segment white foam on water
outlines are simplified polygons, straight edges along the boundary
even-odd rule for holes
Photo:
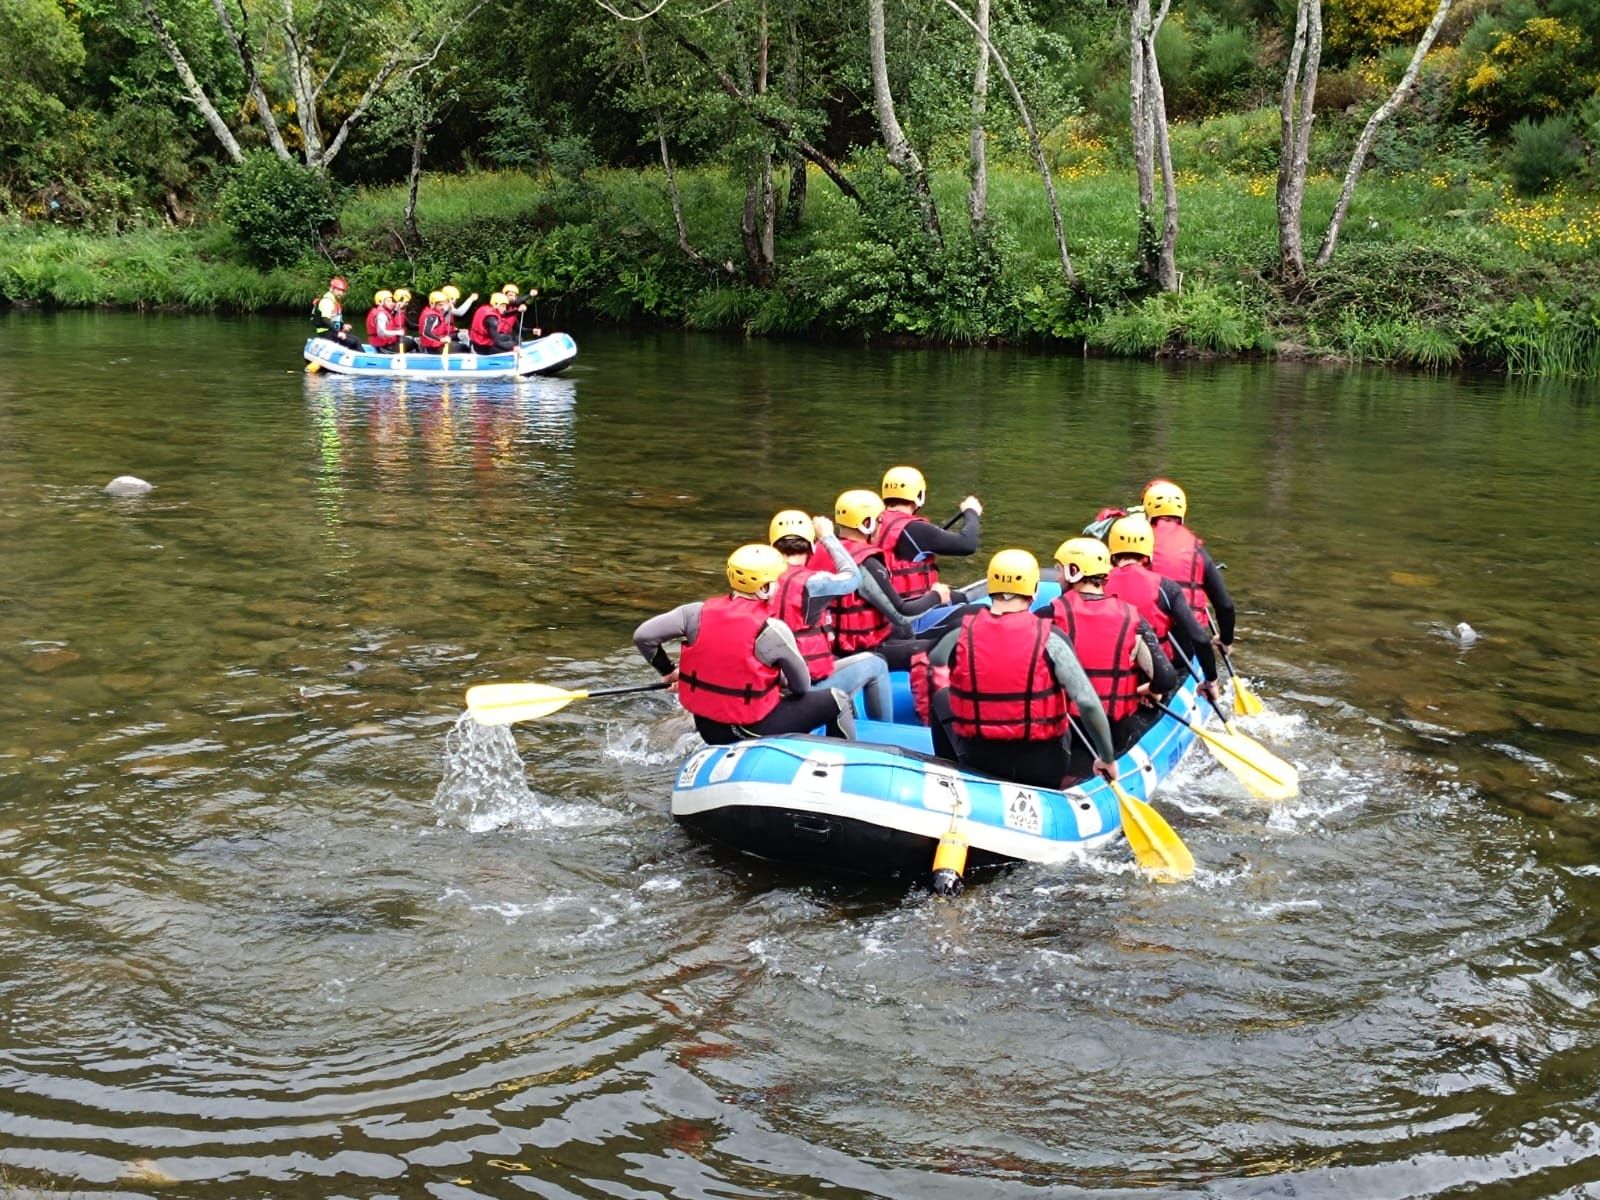
[[[614,761],[631,765],[648,766],[675,765],[703,744],[692,726],[676,718],[651,723],[619,722],[606,725],[603,752]]]
[[[473,833],[486,832],[509,825],[539,829],[551,823],[550,815],[529,787],[511,726],[485,726],[466,713],[462,713],[446,736],[443,756],[443,775],[432,800],[440,824],[452,824]]]

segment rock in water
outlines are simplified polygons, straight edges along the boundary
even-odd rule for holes
[[[154,485],[140,478],[130,475],[120,475],[108,483],[102,490],[109,495],[122,497],[143,495],[154,489]]]
[[[1458,642],[1464,647],[1475,643],[1478,638],[1477,632],[1466,622],[1456,624],[1453,631]]]

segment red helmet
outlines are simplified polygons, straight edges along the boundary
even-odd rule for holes
[[[337,275],[330,280],[330,290],[348,290],[348,284],[346,278]]]

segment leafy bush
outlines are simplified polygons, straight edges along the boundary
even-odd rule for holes
[[[324,172],[281,159],[269,151],[253,152],[233,170],[219,197],[219,212],[254,260],[271,266],[293,262],[338,220],[339,207],[332,184]]]
[[[1537,195],[1547,191],[1576,170],[1581,160],[1574,139],[1571,119],[1563,115],[1539,121],[1521,120],[1512,128],[1512,144],[1506,155],[1506,167],[1517,189],[1525,195]]]
[[[1429,23],[1436,6],[1436,0],[1330,0],[1326,14],[1327,41],[1332,50],[1358,55],[1393,45],[1414,43]]]
[[[1595,83],[1589,40],[1580,28],[1556,18],[1535,14],[1530,3],[1513,1],[1502,10],[1487,12],[1475,22],[1463,40],[1456,84],[1457,106],[1485,127],[1500,130],[1520,119],[1543,117],[1575,106],[1594,90]]]
[[[1240,290],[1202,284],[1181,293],[1150,296],[1133,308],[1112,313],[1088,334],[1090,343],[1123,355],[1140,355],[1154,353],[1175,346],[1223,354],[1270,350],[1273,344],[1261,315],[1245,300]]]
[[[1196,125],[1174,125],[1170,131],[1174,162],[1177,167],[1203,171],[1255,175],[1273,174],[1277,171],[1280,146],[1279,114],[1276,109],[1264,107],[1242,113],[1219,115]]]

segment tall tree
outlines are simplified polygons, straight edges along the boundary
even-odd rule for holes
[[[1305,277],[1302,226],[1302,212],[1316,89],[1323,38],[1321,0],[1297,0],[1295,32],[1286,67],[1280,107],[1280,159],[1276,195],[1279,236],[1280,275],[1287,283],[1296,283]]]
[[[1130,115],[1138,194],[1138,255],[1142,273],[1165,291],[1176,291],[1178,282],[1175,260],[1175,244],[1178,231],[1178,201],[1170,151],[1167,112],[1154,41],[1169,11],[1171,0],[1163,0],[1159,11],[1152,16],[1150,0],[1131,0],[1129,27],[1130,63]],[[1158,238],[1155,227],[1155,176],[1159,164],[1162,181],[1162,231]]]
[[[1415,81],[1422,63],[1438,34],[1452,6],[1453,0],[1439,0],[1433,18],[1421,37],[1402,77],[1385,102],[1369,117],[1352,155],[1335,209],[1316,257],[1317,265],[1325,265],[1330,261],[1356,185],[1380,128],[1404,101]]]
[[[978,0],[974,23],[977,37],[977,60],[974,72],[971,106],[971,124],[969,138],[969,180],[968,207],[970,220],[976,236],[982,236],[988,215],[988,181],[986,147],[987,136],[985,125],[989,83],[989,62],[990,0]]]
[[[936,244],[942,245],[942,233],[937,210],[926,170],[918,154],[907,138],[898,120],[888,74],[885,34],[884,0],[868,0],[869,42],[874,108],[888,160],[905,178],[914,198],[925,231]]]

